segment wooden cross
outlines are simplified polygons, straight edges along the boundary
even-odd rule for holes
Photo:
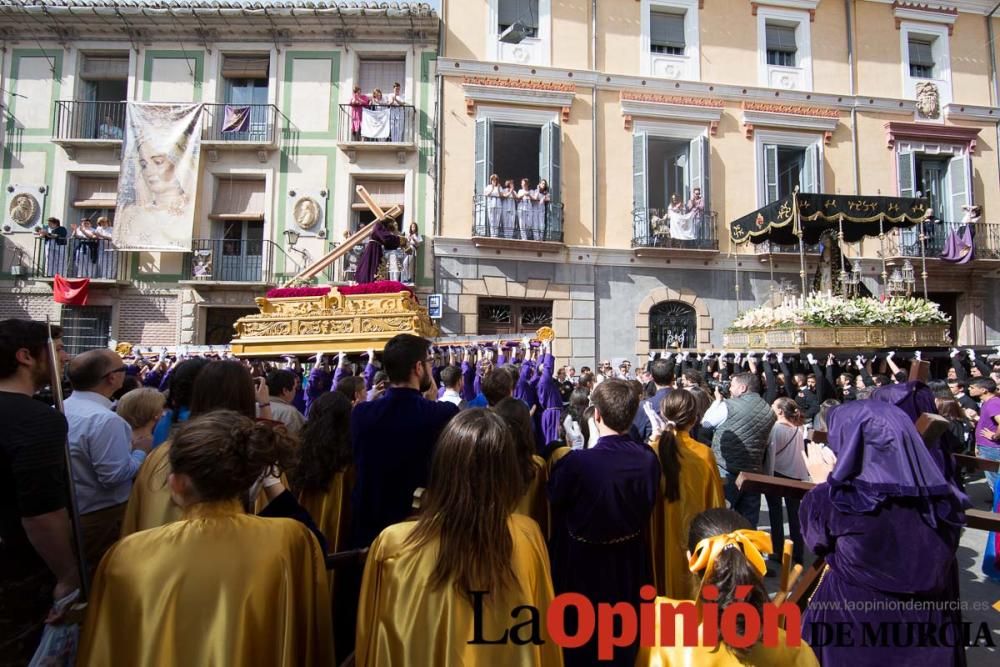
[[[397,219],[402,213],[402,208],[398,205],[394,205],[388,209],[384,210],[376,203],[364,186],[359,185],[355,187],[357,193],[375,217],[375,221],[368,224],[318,260],[304,269],[292,279],[285,283],[283,287],[291,287],[300,282],[308,280],[316,276],[329,266],[348,253],[357,245],[367,240],[370,236],[376,223]]]

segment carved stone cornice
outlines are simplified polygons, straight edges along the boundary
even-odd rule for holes
[[[772,127],[786,129],[806,130],[824,133],[824,142],[828,145],[832,139],[832,134],[839,122],[840,114],[839,109],[789,104],[746,101],[741,103],[744,129],[747,139],[752,139],[755,127]]]
[[[535,79],[477,76],[467,76],[462,79],[467,112],[470,116],[475,114],[475,106],[477,102],[490,102],[547,107],[556,107],[560,109],[563,121],[568,121],[572,103],[576,93],[576,84],[546,81]]]
[[[723,100],[703,97],[665,95],[632,91],[621,91],[620,102],[626,130],[631,130],[634,116],[709,123],[710,135],[715,136],[725,104]]]
[[[896,30],[900,29],[902,21],[908,20],[935,23],[947,25],[949,35],[953,34],[954,24],[958,15],[958,9],[954,7],[936,6],[921,3],[905,2],[895,0],[892,4]]]
[[[980,128],[949,126],[944,126],[936,124],[896,122],[886,122],[884,126],[886,136],[887,148],[893,149],[897,140],[904,139],[917,139],[929,141],[934,143],[957,144],[967,147],[970,154],[974,153],[979,134]]]

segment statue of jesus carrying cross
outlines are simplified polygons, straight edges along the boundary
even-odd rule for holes
[[[355,277],[357,284],[373,282],[377,274],[382,261],[385,250],[396,250],[405,240],[390,229],[387,223],[394,220],[402,212],[399,206],[395,205],[389,209],[383,211],[370,195],[364,187],[359,185],[356,189],[359,195],[375,216],[375,222],[357,266]]]

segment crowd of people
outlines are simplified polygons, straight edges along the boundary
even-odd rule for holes
[[[498,174],[491,174],[484,190],[485,206],[485,220],[479,220],[480,224],[485,224],[485,236],[500,238],[543,241],[547,239],[546,234],[550,227],[552,194],[547,179],[541,179],[533,186],[530,179],[522,177],[517,188],[513,179],[508,179],[502,182]]]
[[[113,250],[113,227],[109,217],[101,216],[94,221],[86,217],[73,224],[68,231],[57,217],[49,217],[45,227],[37,228],[35,234],[45,242],[45,266],[41,267],[45,275],[50,277],[57,274],[80,278],[110,278],[114,276],[115,264],[112,254]]]
[[[927,384],[910,380],[898,353],[876,359],[717,353],[652,355],[641,364],[600,362],[595,369],[558,366],[549,344],[528,340],[471,347],[434,347],[428,340],[404,333],[359,357],[319,353],[306,364],[214,358],[148,358],[95,349],[66,359],[57,326],[50,330],[71,387],[62,415],[36,395],[52,377],[46,324],[20,320],[0,321],[0,488],[4,489],[0,522],[0,664],[25,664],[36,648],[42,625],[66,622],[60,612],[86,579],[91,591],[79,641],[79,664],[338,664],[353,653],[357,665],[567,664],[965,665],[963,646],[870,646],[860,643],[865,622],[927,622],[959,633],[957,546],[969,501],[952,456],[963,451],[1000,460],[998,366],[969,351],[952,350],[947,377]],[[545,622],[545,611],[561,593],[578,593],[596,605],[696,602],[762,610],[769,600],[764,580],[778,571],[787,524],[795,563],[822,557],[828,565],[812,599],[870,601],[874,610],[861,614],[811,604],[802,615],[802,643],[763,641],[760,627],[749,643],[621,642],[607,654],[582,613],[567,612],[563,632],[581,641],[556,643]],[[762,498],[737,486],[740,471],[819,483],[800,502],[780,495],[765,497],[771,530],[759,530]],[[944,436],[925,443],[914,424],[927,411],[949,420]],[[814,629],[834,622],[854,627],[841,641],[810,647]],[[74,550],[69,489],[80,513],[82,549]],[[327,570],[326,554],[351,552],[360,563]],[[887,611],[874,603],[908,600],[935,604]],[[528,609],[541,610],[541,622],[519,624]]]

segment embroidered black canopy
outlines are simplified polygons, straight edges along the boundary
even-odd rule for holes
[[[878,236],[880,232],[895,228],[910,227],[927,218],[929,203],[926,198],[912,198],[800,193],[784,197],[730,223],[731,240],[737,244],[770,242],[784,245],[798,243],[796,219],[793,204],[798,203],[798,223],[801,227],[805,244],[816,244],[822,233],[827,230],[839,231],[842,222],[845,242],[856,242],[865,237]]]

